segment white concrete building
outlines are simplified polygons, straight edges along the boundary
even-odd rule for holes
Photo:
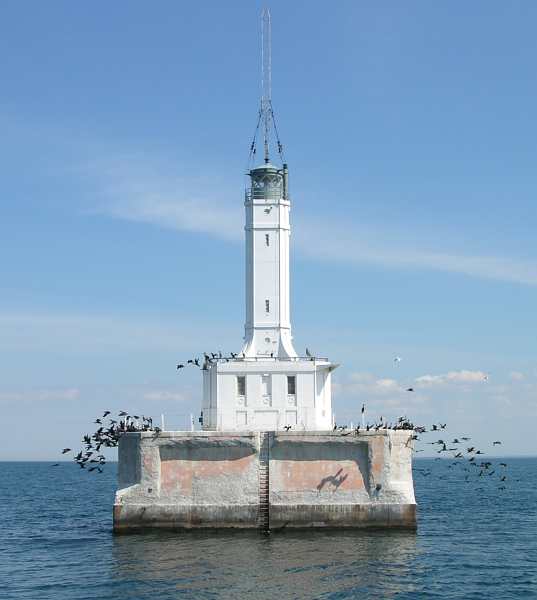
[[[246,214],[245,234],[246,246],[246,316],[244,346],[238,355],[206,361],[203,373],[202,425],[204,430],[279,430],[289,425],[294,430],[328,430],[332,428],[331,373],[336,366],[324,358],[313,356],[298,356],[292,342],[290,315],[290,276],[289,272],[290,208],[287,164],[280,169],[269,163],[267,155],[264,164],[250,171],[251,187],[246,190],[245,204]]]

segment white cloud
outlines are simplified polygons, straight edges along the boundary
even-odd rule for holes
[[[2,312],[0,316],[0,351],[10,352],[36,350],[49,353],[52,349],[63,349],[70,348],[73,353],[94,352],[101,356],[104,350],[118,352],[144,349],[145,351],[164,350],[175,353],[180,352],[190,352],[204,344],[211,344],[213,339],[225,337],[234,341],[235,337],[220,324],[207,322],[206,317],[201,323],[190,316],[186,319],[174,321],[164,318],[149,318],[144,315],[99,314],[81,313],[44,313]]]
[[[523,373],[516,371],[512,371],[509,376],[512,381],[521,381],[525,379],[525,375]]]
[[[52,388],[50,389],[35,389],[13,390],[0,392],[0,402],[38,402],[61,401],[74,401],[79,399],[81,391],[77,388]]]
[[[98,212],[120,219],[149,224],[181,231],[198,232],[229,241],[238,241],[243,239],[243,211],[239,201],[230,202],[225,199],[228,194],[207,181],[193,181],[189,178],[171,179],[161,172],[157,174],[141,168],[135,159],[90,165],[89,172],[96,181],[105,199]],[[475,277],[537,286],[537,262],[502,257],[471,255],[465,255],[415,246],[416,234],[410,238],[402,232],[397,234],[361,223],[316,222],[303,220],[293,226],[293,245],[302,255],[316,260],[378,265],[389,269],[416,269],[458,273]]]
[[[456,384],[461,383],[465,384],[472,383],[484,383],[488,378],[487,374],[481,371],[459,370],[461,371],[451,371],[445,374],[437,375],[431,375],[427,374],[416,378],[415,383],[421,386],[427,386],[444,385],[452,383]]]
[[[184,402],[190,400],[185,394],[176,391],[164,390],[153,390],[144,393],[143,398],[144,400],[158,402],[166,402],[170,401],[175,402]]]

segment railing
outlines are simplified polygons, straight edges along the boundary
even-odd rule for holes
[[[248,362],[265,361],[270,360],[276,362],[297,362],[302,360],[311,361],[328,361],[328,357],[312,356],[282,357],[266,355],[254,356],[251,357],[239,354],[231,356],[224,356],[210,357],[209,362],[218,362],[241,361]]]
[[[262,200],[279,200],[283,199],[283,186],[278,186],[276,187],[268,187],[256,189],[254,188],[247,188],[245,191],[245,201],[249,201],[253,199]]]

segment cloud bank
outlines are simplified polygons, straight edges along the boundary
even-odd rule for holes
[[[472,277],[537,286],[537,261],[492,256],[466,255],[417,247],[415,235],[400,237],[401,241],[395,243],[389,232],[380,230],[377,225],[368,226],[364,224],[303,220],[293,228],[294,247],[299,254],[309,259],[379,266],[384,268],[425,270],[463,274]],[[238,202],[227,202],[221,189],[211,190],[201,182],[191,182],[186,179],[167,180],[165,176],[145,173],[133,163],[116,163],[112,167],[92,165],[90,170],[100,188],[104,200],[97,212],[118,219],[149,224],[179,231],[195,232],[228,241],[240,241],[243,237],[243,211]]]

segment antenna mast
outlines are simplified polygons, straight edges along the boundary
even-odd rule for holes
[[[271,18],[269,8],[264,8],[262,12],[261,43],[262,81],[262,94],[256,129],[250,147],[250,153],[249,160],[253,161],[256,155],[258,135],[261,126],[263,130],[264,152],[264,160],[265,164],[269,163],[270,139],[272,128],[275,139],[275,145],[283,164],[284,162],[283,147],[280,141],[272,104],[271,95],[271,81],[272,77],[271,70]]]
[[[270,124],[272,114],[271,99],[271,20],[269,8],[264,8],[262,12],[262,89],[261,112],[263,120],[264,130],[264,159],[265,163],[269,163],[269,146]]]

